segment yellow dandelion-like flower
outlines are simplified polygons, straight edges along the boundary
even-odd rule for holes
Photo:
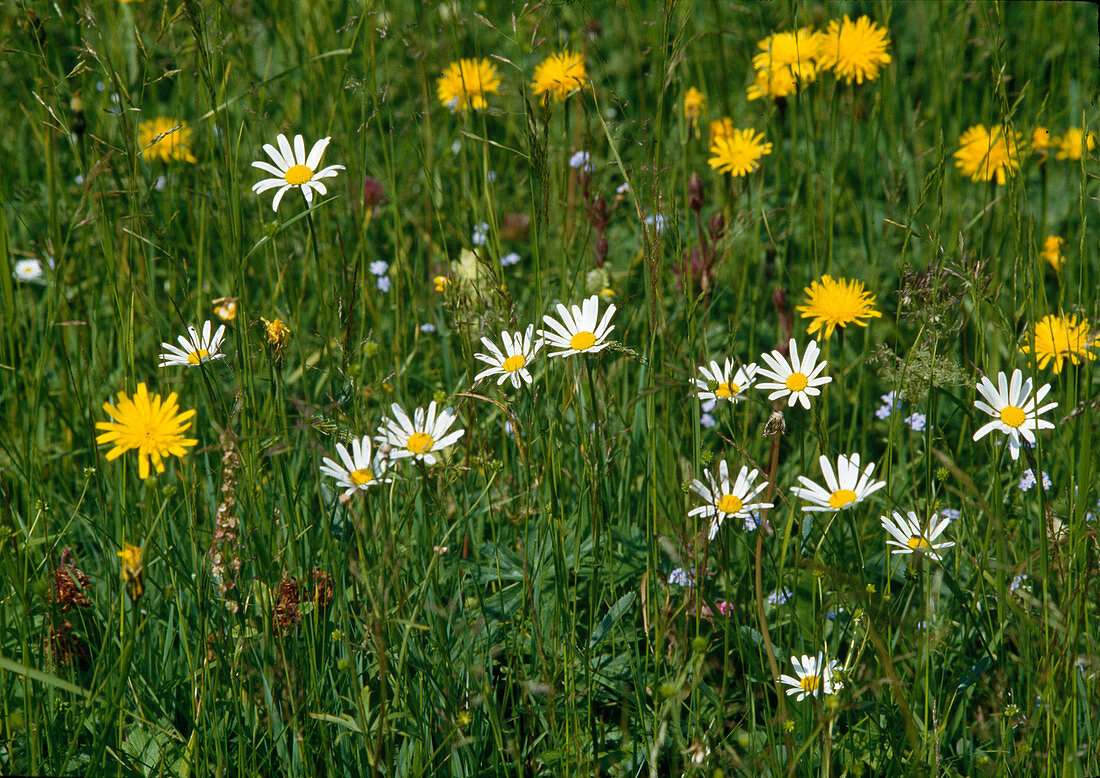
[[[182,160],[194,164],[197,160],[192,154],[190,148],[192,132],[185,122],[170,118],[159,117],[148,121],[141,122],[138,129],[138,137],[143,159],[167,162],[174,160]]]
[[[864,319],[882,317],[881,313],[873,308],[875,301],[874,295],[865,289],[864,285],[860,280],[834,279],[828,275],[823,275],[820,280],[812,282],[810,286],[804,289],[807,299],[806,305],[796,307],[803,317],[813,319],[808,328],[809,335],[824,329],[823,338],[829,339],[837,326],[843,327],[850,323],[866,327],[867,323]]]
[[[449,65],[437,81],[437,94],[441,103],[455,112],[471,109],[480,110],[488,106],[485,95],[497,93],[500,85],[500,78],[494,65],[487,59],[462,59]]]
[[[117,553],[120,559],[122,580],[126,583],[128,594],[131,600],[138,600],[142,595],[144,590],[143,577],[143,548],[125,542],[123,549]]]
[[[809,27],[805,27],[793,32],[784,32],[774,33],[759,41],[758,47],[762,51],[755,55],[752,60],[754,68],[759,71],[776,71],[786,68],[791,75],[803,83],[811,82],[816,78],[820,48],[825,40],[823,35]]]
[[[1045,238],[1041,256],[1055,271],[1060,272],[1066,261],[1066,259],[1062,252],[1065,243],[1065,239],[1056,235],[1050,235]]]
[[[542,95],[545,101],[552,96],[558,102],[564,101],[572,92],[581,88],[588,82],[588,76],[584,61],[581,55],[567,51],[552,55],[536,66],[532,87],[535,95]]]
[[[713,156],[708,160],[708,164],[719,173],[729,173],[736,177],[744,176],[758,169],[761,156],[772,153],[773,144],[765,141],[764,135],[751,129],[736,129],[730,136],[716,138],[710,147],[710,152]]]
[[[1055,155],[1058,160],[1068,159],[1076,161],[1081,159],[1084,153],[1090,153],[1096,148],[1096,136],[1091,132],[1086,134],[1079,128],[1070,128],[1064,134],[1053,139],[1053,145],[1058,149]]]
[[[747,88],[747,96],[750,101],[766,97],[772,99],[789,96],[797,91],[798,83],[791,69],[787,67],[783,67],[773,70],[759,70],[755,72],[754,83]]]
[[[106,456],[107,461],[112,461],[131,449],[138,449],[139,475],[143,480],[149,476],[150,462],[158,474],[164,471],[163,458],[169,455],[180,457],[186,455],[186,449],[197,444],[197,439],[184,438],[183,434],[190,426],[189,419],[196,414],[194,410],[179,412],[176,393],[172,393],[163,402],[159,394],[149,396],[145,383],[140,383],[134,396],[130,398],[122,390],[118,394],[118,407],[106,402],[102,408],[114,421],[96,423],[96,429],[106,430],[95,439],[98,444],[115,443]]]
[[[1029,354],[1034,352],[1038,367],[1044,369],[1054,359],[1054,374],[1059,374],[1063,368],[1063,363],[1068,360],[1073,365],[1080,364],[1084,360],[1095,360],[1096,356],[1091,349],[1099,348],[1096,335],[1090,333],[1090,322],[1085,318],[1078,319],[1076,315],[1048,315],[1033,325],[1030,335],[1030,345],[1026,344],[1020,349],[1020,353]]]
[[[278,353],[285,347],[291,333],[290,328],[281,319],[277,318],[270,322],[266,318],[260,317],[265,329],[264,335],[268,345]]]
[[[1031,150],[1042,159],[1046,157],[1053,146],[1051,133],[1049,129],[1039,126],[1032,132]]]
[[[705,106],[706,97],[701,91],[694,87],[690,87],[685,94],[683,101],[683,110],[686,121],[690,127],[696,127],[699,118]]]
[[[1002,126],[996,126],[990,131],[983,124],[970,127],[959,139],[960,148],[954,153],[955,164],[962,174],[977,182],[994,180],[1001,185],[1019,169],[1019,145],[1021,141],[1020,134],[1010,129],[1006,132]]]
[[[871,18],[863,16],[852,22],[846,14],[841,22],[832,19],[823,35],[818,54],[821,67],[833,70],[838,80],[844,77],[849,85],[854,78],[861,85],[865,79],[871,81],[878,79],[881,68],[892,60],[887,50],[890,44],[886,28],[879,27]]]
[[[729,138],[734,134],[735,128],[730,117],[726,116],[719,119],[713,120],[709,123],[709,142],[712,146],[719,138]]]

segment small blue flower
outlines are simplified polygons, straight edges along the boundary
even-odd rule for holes
[[[891,391],[882,395],[881,398],[884,404],[876,410],[875,415],[880,419],[885,419],[893,413],[895,404],[898,399],[898,392]]]
[[[370,263],[369,270],[373,275],[380,276],[384,275],[388,272],[389,264],[383,260],[377,260]]]
[[[590,155],[588,151],[581,150],[576,152],[570,157],[569,164],[571,168],[583,170],[585,172],[592,172],[593,168],[590,162]]]
[[[391,282],[388,276],[381,276],[377,278],[377,287],[380,291],[384,292],[388,292],[391,287]]]
[[[669,584],[688,588],[692,588],[694,584],[694,570],[690,573],[683,568],[676,568],[669,573],[668,580]]]
[[[500,259],[501,265],[506,267],[518,264],[521,260],[520,254],[512,252],[505,255]]]
[[[488,223],[483,222],[476,226],[472,238],[473,245],[478,246],[484,245],[487,241],[489,231],[489,227]]]
[[[914,412],[904,420],[911,430],[918,432],[926,430],[926,415],[920,413]]]

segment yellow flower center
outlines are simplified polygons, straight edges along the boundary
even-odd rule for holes
[[[187,360],[189,364],[196,365],[200,364],[205,359],[209,356],[209,352],[205,349],[200,349],[191,352],[188,356]]]
[[[738,394],[740,390],[738,384],[731,382],[725,382],[719,384],[715,392],[716,396],[720,398],[729,398]]]
[[[856,500],[856,494],[853,490],[847,489],[840,489],[832,493],[829,499],[829,504],[836,509],[840,509],[845,507]]]
[[[800,683],[802,690],[809,692],[815,692],[820,688],[821,682],[820,677],[816,675],[807,675],[801,678]]]
[[[523,355],[517,354],[506,359],[501,365],[502,369],[510,373],[512,373],[524,367],[525,363],[525,359]]]
[[[349,473],[349,480],[356,486],[360,486],[372,482],[374,479],[374,474],[369,468],[361,468]]]
[[[428,434],[423,432],[417,432],[410,436],[405,447],[415,454],[420,455],[430,450],[434,442],[433,438]]]
[[[294,186],[299,186],[311,180],[313,176],[313,170],[305,165],[294,165],[285,172],[284,177],[287,183]]]
[[[1018,407],[1009,405],[1005,407],[1000,413],[1000,418],[1005,425],[1014,428],[1018,428],[1024,423],[1025,419],[1024,411]]]
[[[726,494],[721,496],[716,505],[717,509],[722,512],[728,514],[735,514],[739,512],[743,509],[743,503],[741,499],[735,495],[731,494]]]
[[[925,550],[930,547],[928,541],[921,536],[914,535],[909,538],[908,543],[909,548],[914,551],[919,550]]]
[[[808,385],[808,379],[806,375],[800,372],[795,372],[787,377],[785,384],[787,389],[793,392],[800,392],[806,389]]]
[[[596,337],[592,332],[586,331],[581,331],[572,336],[570,343],[570,348],[579,351],[583,351],[592,347],[596,341]]]

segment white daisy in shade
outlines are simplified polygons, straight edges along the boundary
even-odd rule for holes
[[[923,529],[915,512],[909,510],[905,516],[894,510],[892,518],[883,515],[880,519],[883,528],[893,539],[887,540],[887,545],[896,546],[892,554],[917,554],[922,553],[937,561],[942,558],[941,552],[953,546],[954,541],[935,542],[951,522],[950,517],[939,520],[937,514],[932,514],[927,524],[927,529]]]
[[[274,163],[270,164],[264,161],[255,161],[251,165],[271,174],[276,177],[261,180],[252,186],[252,191],[257,194],[279,186],[272,205],[273,211],[277,211],[282,198],[289,189],[299,187],[309,205],[313,202],[313,190],[323,196],[328,192],[321,179],[337,176],[337,171],[345,169],[343,165],[331,165],[322,169],[318,169],[323,153],[332,138],[326,137],[314,144],[307,158],[304,140],[300,134],[295,136],[293,150],[285,135],[279,134],[277,138],[278,148],[267,143],[262,147]]]
[[[1036,391],[1034,398],[1029,398],[1033,385],[1031,377],[1024,380],[1022,372],[1018,369],[1012,372],[1011,383],[1003,371],[997,374],[997,387],[984,375],[976,388],[985,400],[974,400],[975,407],[993,417],[991,421],[979,428],[972,437],[976,441],[995,429],[1008,436],[1009,448],[1013,460],[1018,459],[1022,438],[1032,445],[1036,443],[1034,430],[1055,428],[1053,423],[1039,418],[1041,414],[1058,406],[1056,402],[1037,407],[1051,390],[1050,384],[1045,384]]]
[[[839,455],[835,472],[829,458],[823,455],[818,459],[828,488],[823,488],[804,476],[797,477],[804,487],[792,487],[790,492],[812,504],[803,506],[802,511],[834,511],[851,508],[885,486],[885,481],[873,481],[871,476],[876,464],[870,462],[863,471],[859,470],[860,454],[852,454],[851,456]]]
[[[820,395],[820,387],[832,381],[832,377],[819,375],[828,364],[823,361],[815,366],[820,349],[816,341],[810,341],[805,350],[803,357],[799,358],[796,339],[789,340],[789,359],[776,350],[761,357],[770,369],[760,367],[759,375],[773,379],[773,382],[761,382],[757,388],[775,390],[768,396],[769,400],[789,396],[788,407],[793,406],[797,400],[806,410],[810,408],[809,397]]]
[[[723,459],[719,464],[717,480],[709,470],[705,473],[709,486],[697,479],[693,480],[690,486],[691,490],[704,499],[707,503],[689,511],[688,516],[699,516],[712,519],[708,537],[713,540],[724,520],[729,516],[747,518],[753,511],[774,507],[771,503],[751,502],[754,497],[767,487],[767,480],[757,485],[755,481],[760,472],[755,469],[750,472],[747,467],[742,467],[735,481],[731,487],[727,462]]]
[[[549,346],[561,350],[548,354],[552,357],[559,356],[564,357],[582,353],[597,353],[611,344],[606,338],[614,328],[610,321],[616,310],[615,304],[610,304],[601,320],[598,315],[599,295],[593,295],[584,301],[582,306],[573,305],[571,311],[560,303],[556,306],[561,322],[549,315],[544,315],[544,321],[551,329],[536,332]]]
[[[372,458],[372,447],[369,435],[351,441],[351,453],[342,443],[335,446],[341,462],[327,457],[323,458],[323,465],[320,469],[322,473],[336,479],[338,486],[345,489],[344,496],[350,498],[357,491],[366,491],[372,486],[390,482],[391,478],[383,477],[389,466],[388,460],[383,457]]]
[[[16,262],[13,267],[13,276],[18,280],[22,282],[31,282],[33,283],[42,282],[44,277],[44,269],[41,262],[37,259],[32,258],[30,259],[23,259]]]
[[[498,386],[509,380],[516,389],[520,388],[522,381],[530,385],[533,379],[527,368],[543,345],[541,340],[533,340],[534,325],[529,325],[524,333],[501,331],[503,349],[499,349],[489,338],[482,337],[481,341],[490,353],[475,353],[474,357],[491,366],[475,376],[475,383],[486,377],[499,375]]]
[[[457,419],[453,410],[447,407],[437,415],[437,403],[433,400],[426,409],[416,408],[412,420],[396,402],[391,405],[392,418],[385,419],[375,438],[376,442],[390,446],[389,459],[412,457],[429,465],[436,464],[436,458],[433,454],[453,444],[463,436],[465,429],[447,432]]]
[[[821,694],[830,695],[835,693],[843,687],[843,683],[834,679],[834,674],[840,670],[840,665],[835,660],[825,663],[823,653],[819,653],[816,657],[803,655],[800,660],[797,656],[790,658],[797,676],[781,675],[779,680],[791,687],[787,689],[787,696],[797,695],[795,701],[800,701],[807,696],[817,697]]]
[[[697,395],[701,400],[724,400],[734,403],[744,399],[746,390],[752,386],[759,366],[754,363],[734,370],[734,365],[731,359],[727,358],[721,367],[717,361],[711,361],[709,365],[699,366],[698,371],[704,378],[692,380],[698,390]],[[712,383],[716,385],[714,389],[710,388]]]
[[[194,326],[188,326],[187,334],[178,336],[179,347],[163,341],[161,345],[165,352],[159,355],[161,367],[172,366],[194,367],[213,360],[224,358],[225,354],[220,352],[226,326],[220,325],[216,331],[211,335],[212,322],[207,321],[203,323],[201,336]]]

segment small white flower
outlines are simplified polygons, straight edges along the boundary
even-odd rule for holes
[[[313,192],[317,191],[322,196],[328,193],[320,179],[337,176],[339,170],[345,169],[343,165],[331,165],[322,169],[317,169],[325,150],[331,139],[327,137],[320,140],[313,146],[307,157],[303,135],[295,135],[293,150],[285,135],[277,135],[278,148],[268,143],[262,147],[275,165],[262,161],[253,162],[252,166],[269,173],[276,177],[261,180],[252,186],[252,191],[258,194],[273,188],[279,187],[272,204],[273,211],[277,211],[283,195],[292,188],[299,187],[308,204],[312,204]]]
[[[779,680],[791,687],[787,691],[787,696],[796,695],[796,701],[800,701],[807,696],[817,697],[822,693],[826,695],[834,694],[843,687],[842,683],[833,679],[834,674],[840,670],[840,664],[834,660],[826,664],[820,651],[816,658],[805,655],[800,658],[792,657],[791,661],[797,677],[786,675],[781,675]]]
[[[194,326],[188,326],[188,334],[178,336],[179,347],[163,341],[161,345],[165,352],[159,355],[161,367],[174,366],[194,367],[209,361],[223,358],[226,354],[219,352],[226,327],[222,325],[211,335],[212,324],[208,319],[202,326],[201,336]]]
[[[1051,422],[1038,418],[1041,414],[1058,406],[1057,402],[1037,407],[1051,390],[1050,384],[1045,384],[1037,390],[1034,398],[1029,399],[1033,384],[1031,377],[1024,380],[1022,372],[1018,369],[1013,371],[1010,384],[1004,372],[999,373],[997,387],[984,375],[976,387],[986,402],[975,400],[974,406],[994,418],[979,429],[973,434],[973,440],[977,441],[993,430],[998,430],[1008,436],[1009,448],[1013,460],[1018,459],[1022,439],[1033,446],[1036,441],[1034,430],[1053,429],[1055,425]]]
[[[518,389],[524,383],[531,384],[533,379],[527,368],[543,345],[541,340],[532,340],[534,325],[529,325],[525,332],[509,333],[505,331],[501,332],[503,351],[487,338],[482,337],[481,341],[490,354],[475,353],[473,357],[491,366],[475,376],[475,383],[486,377],[500,375],[496,385],[501,386],[504,382],[510,380],[513,386]]]
[[[908,510],[906,516],[894,510],[892,518],[885,516],[880,517],[881,526],[893,539],[887,540],[887,545],[895,546],[894,554],[913,554],[922,553],[935,560],[939,561],[942,557],[942,551],[955,545],[953,541],[935,542],[951,522],[950,517],[939,520],[937,514],[932,514],[929,518],[926,530],[922,529],[916,513]]]
[[[425,323],[420,326],[419,328],[420,332],[429,333],[435,332],[436,328],[434,324],[430,323]]]
[[[789,395],[788,407],[793,406],[797,400],[807,411],[810,407],[809,397],[819,395],[821,390],[816,387],[822,386],[832,381],[832,376],[819,376],[828,364],[824,361],[814,366],[821,349],[816,341],[811,340],[807,346],[803,358],[799,359],[796,340],[792,338],[789,342],[789,359],[776,350],[761,357],[770,369],[759,368],[759,374],[773,379],[774,383],[760,383],[757,388],[774,390],[767,398],[771,400]]]
[[[478,246],[482,246],[487,242],[489,230],[489,226],[488,223],[483,222],[475,227],[472,238],[473,245]]]
[[[1018,486],[1021,491],[1027,492],[1037,483],[1033,469],[1029,469],[1025,470],[1019,482]],[[1044,490],[1049,490],[1052,484],[1048,474],[1042,471],[1041,475]]]
[[[616,192],[617,194],[624,195],[631,191],[630,186],[628,182],[625,182],[617,187]]]
[[[13,268],[13,274],[16,279],[22,282],[35,283],[42,282],[44,275],[44,270],[40,260],[31,258],[20,260],[16,262]]]
[[[518,264],[521,260],[519,253],[511,252],[500,258],[501,265],[506,267]]]
[[[958,520],[961,515],[961,511],[957,509],[943,508],[937,512],[952,521]]]
[[[549,346],[561,350],[550,353],[551,357],[559,356],[564,357],[582,353],[597,353],[611,344],[606,338],[614,328],[610,321],[616,310],[615,304],[610,304],[600,320],[599,315],[599,295],[594,295],[583,301],[583,306],[573,305],[571,312],[561,303],[556,306],[561,322],[548,315],[544,315],[544,321],[551,329],[536,332]]]
[[[386,274],[389,269],[389,263],[383,260],[377,260],[370,263],[369,270],[374,276],[381,276]]]
[[[585,172],[591,172],[593,168],[590,163],[590,155],[588,151],[581,150],[576,152],[570,157],[569,166],[575,169],[581,169]]]
[[[885,481],[873,481],[871,476],[876,464],[870,462],[862,472],[859,470],[860,461],[859,453],[849,456],[839,454],[835,473],[831,462],[824,454],[818,460],[828,488],[823,488],[804,476],[797,477],[804,487],[791,487],[791,493],[811,503],[802,507],[803,512],[818,511],[834,511],[851,508],[885,486]]]
[[[717,426],[717,421],[714,416],[709,413],[703,412],[700,417],[700,422],[701,426],[707,429],[710,429]]]
[[[432,454],[453,444],[463,436],[465,429],[447,432],[458,418],[452,409],[446,408],[437,415],[437,403],[432,400],[427,409],[415,408],[413,419],[396,403],[391,404],[392,418],[385,418],[375,437],[375,442],[391,446],[389,457],[395,459],[410,457],[423,461],[426,465],[435,465],[436,457]]]
[[[708,538],[713,539],[721,525],[727,517],[748,517],[752,511],[774,507],[772,503],[750,501],[768,486],[768,482],[755,483],[759,471],[755,469],[750,472],[747,467],[742,467],[735,481],[731,487],[727,462],[723,459],[719,464],[719,476],[717,480],[709,470],[705,473],[709,486],[695,478],[689,488],[705,500],[706,504],[692,509],[688,512],[689,516],[699,516],[711,520]]]
[[[645,217],[645,224],[654,230],[655,233],[659,234],[664,231],[666,224],[666,220],[664,216],[660,214],[653,214]]]
[[[388,276],[379,276],[376,280],[376,285],[379,290],[383,292],[387,292],[390,290],[392,283]]]
[[[708,369],[707,365],[699,366],[698,371],[704,378],[692,380],[698,391],[697,396],[702,400],[724,400],[735,403],[744,399],[746,391],[754,384],[758,366],[754,363],[738,368],[734,373],[734,365],[731,359],[727,358],[721,367],[717,361],[711,361]],[[709,389],[711,382],[718,385],[713,389]]]
[[[366,491],[372,486],[390,482],[391,478],[383,477],[389,466],[388,460],[383,457],[372,458],[372,448],[369,435],[352,441],[350,455],[344,444],[337,444],[336,448],[342,464],[330,458],[323,458],[322,473],[336,479],[339,487],[345,488],[344,495],[349,498],[357,491]]]

